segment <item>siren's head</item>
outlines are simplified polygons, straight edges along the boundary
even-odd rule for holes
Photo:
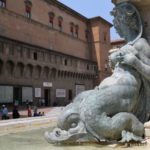
[[[131,42],[136,40],[137,38],[141,37],[143,30],[142,21],[138,11],[135,7],[135,6],[130,3],[126,2],[122,2],[122,3],[117,4],[115,8],[111,11],[111,15],[115,17],[114,18],[113,23],[115,28],[120,36],[126,40],[127,42]]]

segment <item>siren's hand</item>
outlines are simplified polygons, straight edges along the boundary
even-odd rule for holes
[[[120,62],[121,62],[122,58],[122,56],[126,55],[125,54],[124,51],[121,51],[119,50],[113,53],[109,56],[109,64],[111,68],[114,68],[117,63]]]
[[[136,67],[136,63],[138,60],[138,59],[134,54],[130,53],[123,56],[120,56],[120,62],[121,64],[125,64],[133,67]]]

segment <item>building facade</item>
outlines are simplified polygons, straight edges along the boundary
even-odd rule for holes
[[[124,46],[127,42],[123,39],[119,39],[111,41],[111,49],[118,49]]]
[[[36,104],[40,104],[42,103],[47,106],[60,105],[64,105],[70,102],[73,98],[76,95],[80,92],[85,90],[92,89],[97,81],[97,83],[108,74],[106,68],[108,52],[110,48],[110,28],[112,25],[101,17],[97,17],[89,19],[61,3],[54,0],[14,0],[12,1],[0,0],[0,20],[1,18],[0,27],[0,103],[17,103],[21,104],[28,100]],[[99,76],[99,71],[102,74]]]

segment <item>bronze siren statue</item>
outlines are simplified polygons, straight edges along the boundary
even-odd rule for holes
[[[143,124],[147,119],[146,113],[150,107],[150,58],[150,47],[146,40],[142,37],[143,29],[141,18],[138,11],[131,3],[127,2],[123,2],[116,5],[116,6],[111,13],[114,17],[114,25],[116,29],[120,36],[126,39],[128,43],[117,51],[113,53],[109,56],[110,61],[114,70],[113,74],[109,77],[102,81],[99,86],[92,90],[83,92],[77,96],[75,98],[73,102],[64,108],[63,112],[58,120],[58,128],[54,129],[54,131],[45,133],[46,139],[51,143],[66,143],[70,142],[93,141],[107,141],[116,140],[122,142],[137,141],[141,141],[143,137],[144,133],[144,129]]]

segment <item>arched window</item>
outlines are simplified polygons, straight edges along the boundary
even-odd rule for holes
[[[33,55],[33,59],[36,60],[37,60],[37,52],[34,52]]]
[[[78,37],[79,30],[79,26],[77,25],[75,25],[75,36]]]
[[[48,13],[49,17],[49,23],[50,27],[53,27],[53,25],[55,14],[52,12],[50,12]]]
[[[62,25],[63,19],[60,15],[58,18],[58,26],[60,31],[62,31]]]
[[[6,67],[7,75],[12,76],[14,71],[15,64],[11,61],[7,61],[6,63]]]
[[[25,10],[26,16],[27,18],[31,18],[31,14],[32,2],[29,0],[25,0]]]
[[[70,31],[71,35],[74,35],[74,23],[72,21],[70,24]]]
[[[6,8],[6,0],[0,0],[0,7],[5,8]]]

